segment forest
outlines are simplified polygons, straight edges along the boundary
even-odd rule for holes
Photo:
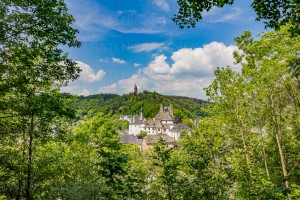
[[[241,68],[241,72],[233,71],[229,66],[219,66],[215,72],[215,79],[206,90],[208,102],[184,97],[166,96],[149,92],[132,95],[101,94],[86,97],[67,94],[59,92],[61,87],[78,78],[80,70],[74,61],[61,49],[61,44],[73,48],[81,47],[76,37],[77,30],[71,26],[74,21],[73,16],[69,14],[65,3],[59,0],[15,1],[2,0],[0,6],[0,167],[0,199],[154,199],[166,199],[170,200],[183,199],[243,199],[247,200],[268,199],[300,199],[300,82],[299,63],[300,37],[295,30],[299,27],[297,15],[290,15],[279,23],[272,21],[275,29],[254,37],[248,30],[234,39],[238,48],[234,55],[235,61]],[[118,119],[120,114],[137,114],[143,106],[146,117],[150,118],[157,113],[160,103],[173,104],[176,116],[186,122],[198,119],[198,125],[192,128],[191,134],[181,134],[181,138],[173,148],[168,148],[165,141],[161,140],[150,150],[142,151],[135,145],[121,145],[119,131],[126,129],[126,124]],[[187,4],[181,0],[183,11],[190,11],[194,8],[184,9]],[[273,17],[262,12],[259,18]],[[181,18],[183,25],[189,24]],[[219,1],[229,3],[234,1]]]
[[[78,100],[75,105],[76,113],[77,113],[76,118],[77,120],[81,120],[85,118],[85,117],[90,118],[100,112],[106,115],[107,114],[118,117],[121,115],[129,115],[138,114],[142,111],[144,115],[147,119],[152,119],[158,112],[161,104],[166,105],[172,104],[174,108],[174,113],[175,117],[191,127],[195,125],[194,121],[208,116],[208,114],[205,110],[208,104],[208,102],[199,99],[179,96],[168,96],[150,92],[145,91],[136,95],[132,94],[119,95],[113,94],[101,94],[86,96],[78,96]]]

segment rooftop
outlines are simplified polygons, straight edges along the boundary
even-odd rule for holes
[[[145,142],[146,140],[147,145],[152,144],[159,142],[160,139],[162,139],[168,143],[174,143],[175,141],[174,139],[169,136],[165,134],[160,134],[156,135],[147,135],[145,138]]]
[[[173,121],[174,119],[174,118],[173,114],[171,114],[168,112],[160,112],[155,116],[155,120],[160,120]]]
[[[142,141],[141,139],[138,139],[138,137],[133,135],[122,135],[120,139],[120,143],[123,144],[136,144],[141,145]]]

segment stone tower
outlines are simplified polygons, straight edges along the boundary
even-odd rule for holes
[[[138,94],[138,90],[136,85],[135,83],[134,90],[134,95],[137,95]]]

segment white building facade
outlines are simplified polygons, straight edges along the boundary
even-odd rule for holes
[[[175,118],[173,114],[173,108],[172,104],[169,106],[165,106],[165,107],[161,104],[159,113],[152,119],[154,120],[147,120],[144,118],[142,110],[141,111],[140,115],[131,115],[121,116],[120,119],[129,121],[129,127],[128,134],[136,135],[140,135],[141,131],[144,131],[149,135],[166,134],[175,140],[179,140],[180,138],[180,133],[184,130],[188,132],[189,132],[189,127],[182,123],[182,122],[175,120]]]

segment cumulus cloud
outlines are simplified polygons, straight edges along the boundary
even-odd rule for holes
[[[112,60],[112,62],[121,64],[125,64],[126,62],[127,61],[117,58],[113,57]]]
[[[140,67],[142,65],[139,63],[134,63],[134,67]]]
[[[95,73],[92,68],[88,65],[80,61],[76,61],[77,65],[78,66],[80,67],[82,71],[81,71],[79,79],[80,80],[84,82],[92,82],[101,80],[104,77],[105,73],[103,70],[99,70],[99,71]]]
[[[75,94],[82,95],[86,96],[91,94],[90,89],[89,91],[91,84],[93,84],[95,82],[102,80],[102,79],[105,75],[105,73],[103,70],[99,70],[96,72],[87,64],[83,62],[79,61],[76,61],[77,66],[79,66],[82,71],[81,70],[80,75],[78,79],[74,81],[69,83],[68,86],[63,87],[61,88],[61,92]]]
[[[72,83],[68,85],[69,86],[63,87],[61,88],[61,92],[66,93],[81,95],[86,96],[90,95],[91,93],[87,88],[86,90],[85,86]]]
[[[86,89],[82,89],[84,90],[80,90],[82,91],[78,94],[81,95],[86,96],[90,95],[90,91]]]
[[[110,85],[102,87],[99,90],[100,93],[119,93],[121,92],[119,91],[124,91],[120,93],[128,93],[129,93],[133,91],[133,88],[135,84],[137,85],[139,90],[147,88],[147,78],[140,74],[135,74],[130,77],[131,78],[120,80],[116,83],[114,83]]]
[[[168,48],[168,46],[163,42],[160,43],[156,42],[152,42],[150,43],[144,43],[138,44],[131,46],[128,47],[128,49],[134,52],[150,52],[154,50],[158,50],[157,49],[162,51],[163,50],[167,50]]]
[[[234,60],[232,54],[237,49],[234,45],[226,46],[223,43],[213,42],[212,43],[205,45],[201,48],[197,48],[193,49],[189,48],[185,48],[181,49],[176,52],[175,51],[171,57],[175,64],[172,64],[171,73],[176,74],[187,73],[191,73],[199,75],[200,74],[207,74],[212,75],[212,74],[216,67],[226,66],[237,67],[233,65]]]
[[[156,56],[154,60],[149,63],[148,67],[144,68],[143,70],[144,74],[152,78],[153,79],[170,79],[171,74],[170,73],[171,68],[170,67],[168,63],[166,62],[167,58],[165,55],[161,54],[161,55]]]
[[[120,93],[128,93],[133,91],[133,87],[136,83],[140,91],[146,90],[159,92],[159,93],[172,95],[181,95],[206,99],[205,93],[203,89],[207,87],[213,81],[214,77],[213,71],[218,67],[230,66],[233,70],[240,70],[239,66],[235,66],[233,63],[234,61],[232,53],[238,49],[234,46],[225,46],[223,43],[213,42],[198,48],[192,49],[186,48],[180,49],[172,54],[170,58],[172,62],[168,62],[168,58],[163,54],[155,56],[153,60],[149,63],[147,67],[139,69],[138,72],[127,79],[120,80],[117,82],[99,89],[99,92]]]

